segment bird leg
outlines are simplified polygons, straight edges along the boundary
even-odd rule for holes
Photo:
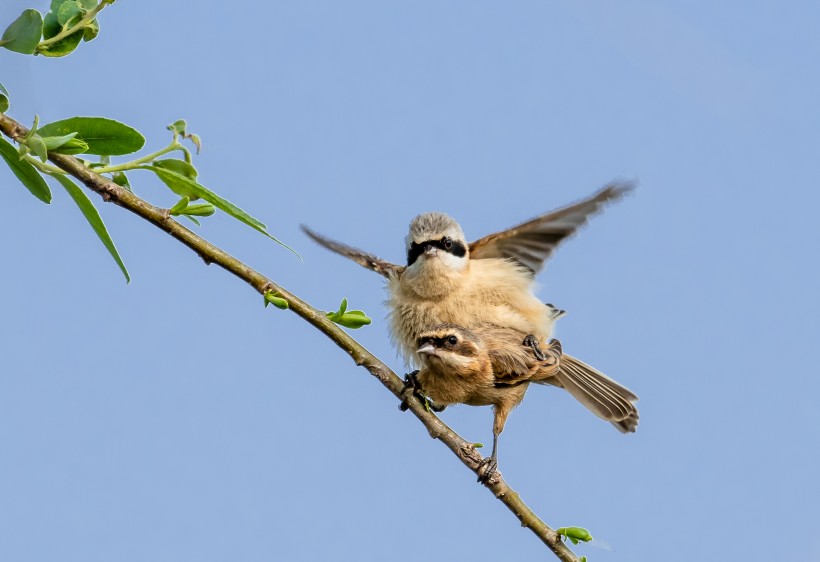
[[[421,385],[417,379],[418,369],[405,375],[405,383],[401,394],[405,397],[400,404],[398,408],[402,411],[405,411],[410,407],[406,397],[406,394],[408,390],[412,389],[412,394],[417,397],[424,406],[427,409],[437,413],[446,409],[446,406],[439,406],[432,404],[422,391]]]
[[[494,432],[493,441],[493,447],[491,455],[481,460],[478,466],[479,474],[477,481],[483,484],[487,484],[490,479],[497,471],[497,452],[498,434]]]
[[[484,484],[488,484],[497,471],[498,462],[497,461],[498,439],[504,428],[506,421],[508,415],[515,403],[508,404],[500,403],[494,405],[494,410],[495,416],[493,427],[493,446],[491,455],[482,459],[478,466],[479,473],[478,482]]]

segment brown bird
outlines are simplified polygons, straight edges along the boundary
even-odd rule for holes
[[[639,400],[632,392],[601,373],[563,353],[559,340],[552,340],[545,349],[533,347],[527,335],[512,329],[483,324],[470,329],[450,324],[442,324],[422,333],[417,340],[417,353],[425,357],[424,368],[408,375],[408,385],[420,397],[427,395],[441,410],[448,405],[459,403],[477,406],[492,405],[494,410],[492,454],[481,463],[486,466],[479,480],[487,481],[497,467],[498,438],[512,409],[521,402],[530,383],[548,384],[564,388],[591,411],[600,417],[611,422],[622,432],[634,431],[638,422],[638,413],[633,403]]]

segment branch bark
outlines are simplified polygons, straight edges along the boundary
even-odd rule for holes
[[[385,386],[399,401],[404,399],[404,382],[392,370],[318,310],[273,281],[175,221],[166,209],[156,207],[85,166],[75,157],[49,153],[49,160],[62,170],[80,181],[106,201],[113,202],[153,224],[194,251],[208,264],[216,264],[245,282],[262,295],[269,291],[274,291],[288,302],[289,309],[315,327],[351,356],[356,364],[365,368]],[[502,478],[497,471],[485,485],[519,520],[522,526],[528,528],[563,562],[579,562],[578,558],[561,540],[560,536],[534,513]],[[477,475],[482,457],[472,444],[458,435],[418,401],[412,398],[408,400],[410,410],[427,429],[431,437],[440,441],[451,450],[464,465]],[[4,114],[0,114],[0,131],[14,141],[20,141],[29,130]]]

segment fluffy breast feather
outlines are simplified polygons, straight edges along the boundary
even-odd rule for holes
[[[469,267],[461,271],[435,271],[429,276],[417,275],[413,277],[402,276],[388,281],[389,296],[387,302],[392,338],[407,363],[419,363],[415,356],[416,340],[420,333],[443,323],[455,324],[469,328],[487,323],[517,330],[525,334],[534,334],[541,342],[551,338],[553,323],[550,309],[533,294],[533,281],[530,273],[510,261],[502,259],[470,260]],[[431,289],[434,283],[437,290],[420,291],[418,287],[426,285]]]

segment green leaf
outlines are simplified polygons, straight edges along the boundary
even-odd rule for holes
[[[33,54],[36,50],[38,44],[43,33],[43,19],[41,15],[37,10],[31,9],[27,9],[4,31],[2,38],[2,46],[9,50],[25,54]]]
[[[65,145],[69,141],[73,139],[78,133],[70,133],[70,134],[54,137],[56,136],[46,137],[42,138],[42,139],[48,150],[53,150],[60,147]]]
[[[97,0],[79,0],[79,2],[84,10],[85,11],[87,12],[95,8],[98,4]]]
[[[29,162],[20,159],[18,152],[13,146],[4,139],[0,137],[0,154],[15,175],[34,196],[46,203],[51,203],[51,193],[45,181],[39,173]]]
[[[484,447],[484,444],[479,442],[477,442],[472,444],[474,448],[478,449]]]
[[[564,527],[556,530],[558,534],[567,537],[573,544],[577,544],[580,542],[587,542],[592,540],[592,536],[587,529],[579,527]]]
[[[83,41],[87,42],[92,40],[98,36],[99,32],[99,25],[96,18],[87,24],[83,29]]]
[[[191,216],[186,215],[182,215],[183,217],[187,219],[193,223],[197,226],[201,226],[201,223],[195,218]]]
[[[186,177],[162,166],[157,166],[153,164],[149,167],[142,167],[146,169],[153,171],[163,183],[176,194],[182,197],[186,197],[190,200],[196,200],[200,198],[200,194],[197,188],[198,184]]]
[[[356,329],[360,328],[371,323],[371,319],[367,317],[363,311],[357,310],[347,311],[348,302],[344,297],[338,310],[334,312],[326,312],[326,314],[330,320],[347,328]]]
[[[94,231],[117,264],[125,277],[127,282],[130,282],[130,276],[97,210],[83,189],[82,189],[66,176],[55,174],[51,176],[65,188],[68,193],[75,202]]]
[[[193,165],[183,160],[177,159],[162,159],[153,161],[152,165],[169,170],[185,177],[191,180],[197,180],[198,172]]]
[[[57,21],[64,30],[79,22],[85,12],[78,1],[74,0],[69,0],[61,4],[57,12]]]
[[[198,204],[190,205],[184,209],[184,214],[190,216],[210,216],[214,214],[216,210],[214,206],[209,203],[202,203]]]
[[[142,148],[145,142],[144,137],[135,129],[117,121],[110,119],[98,117],[73,117],[48,124],[41,127],[38,132],[43,136],[62,136],[76,131],[77,138],[89,144],[85,154],[104,155],[123,155],[135,152]]]
[[[76,138],[72,138],[63,145],[53,149],[49,149],[56,153],[69,155],[82,154],[88,150],[88,144],[83,140]],[[47,137],[44,141],[53,138],[62,138],[60,137]],[[46,142],[46,143],[48,147],[48,142]]]
[[[185,136],[186,132],[187,124],[185,120],[178,120],[173,123],[167,126],[167,128],[177,134]]]
[[[358,329],[366,325],[371,324],[372,320],[366,316],[362,315],[353,315],[345,314],[339,319],[334,321],[337,323],[345,327],[352,329]]]
[[[164,168],[155,166],[143,166],[139,169],[149,170],[155,173],[173,191],[181,196],[187,196],[192,199],[199,197],[243,223],[251,227],[292,252],[301,258],[297,252],[267,232],[265,224],[248,214],[237,206],[196,182],[191,180],[184,176]]]
[[[114,183],[123,187],[129,191],[131,191],[130,183],[127,177],[124,172],[114,172],[112,175],[112,180]]]
[[[38,52],[46,57],[53,57],[53,58],[66,56],[75,50],[83,39],[84,31],[79,29],[78,31],[56,42],[40,48]]]
[[[55,43],[44,46],[40,46],[38,50],[40,54],[49,57],[59,57],[67,55],[77,48],[83,37],[83,30],[80,30],[60,40]],[[63,31],[63,26],[59,23],[57,15],[61,6],[65,3],[74,1],[72,0],[53,0],[49,11],[43,20],[43,30],[42,34],[44,39],[51,39]]]
[[[199,154],[201,150],[202,145],[201,143],[201,139],[198,135],[194,134],[188,134],[190,135],[186,135],[186,138],[190,139],[192,143],[196,146],[196,150],[197,154]]]
[[[4,86],[0,82],[0,113],[5,113],[8,109],[10,105],[10,101],[9,100],[10,96],[8,92]]]
[[[284,310],[289,308],[289,303],[277,293],[270,291],[264,294],[265,304],[266,308],[270,304],[272,304],[278,308]]]
[[[177,215],[181,214],[183,210],[187,207],[190,201],[188,197],[182,197],[179,202],[178,202],[173,206],[169,209],[169,214],[173,215]]]
[[[32,134],[24,141],[35,155],[39,157],[43,162],[47,162],[47,147],[43,139],[40,135],[35,133],[36,134]]]

